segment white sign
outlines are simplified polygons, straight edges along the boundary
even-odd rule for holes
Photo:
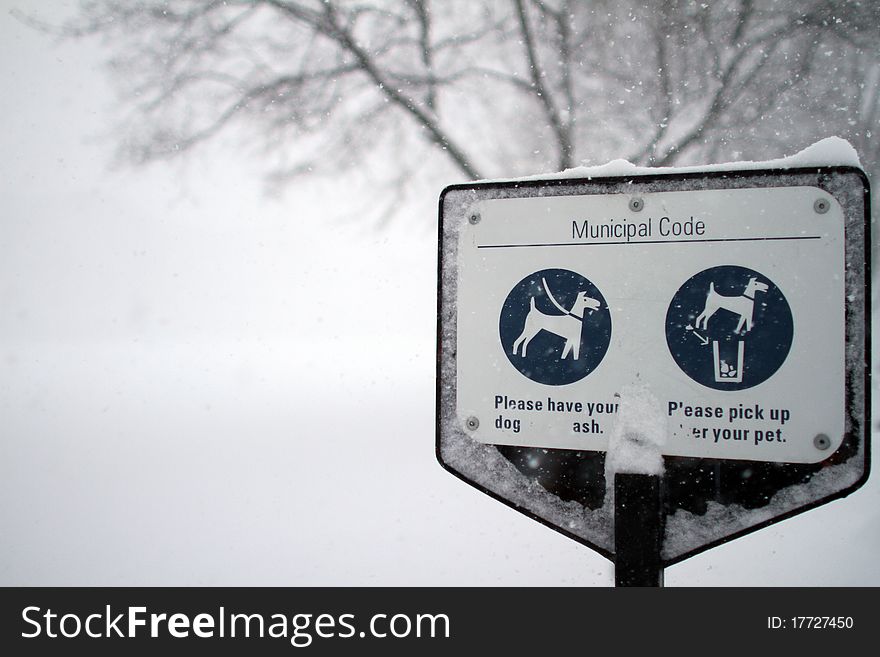
[[[617,409],[616,394],[625,385],[645,382],[664,405],[668,437],[665,453],[672,455],[771,462],[816,463],[832,455],[844,437],[844,215],[838,201],[819,188],[799,186],[744,189],[507,198],[476,201],[467,211],[458,240],[457,365],[457,414],[466,432],[481,443],[605,451]]]

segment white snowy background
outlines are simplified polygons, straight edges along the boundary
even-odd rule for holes
[[[278,198],[266,198],[253,162],[221,147],[181,164],[119,169],[110,167],[113,144],[107,128],[113,101],[95,44],[59,43],[13,19],[8,10],[21,2],[0,1],[0,585],[612,585],[613,566],[598,555],[483,495],[442,470],[434,458],[434,385],[436,294],[436,198],[447,181],[442,180],[382,229],[352,219],[345,207],[352,188],[347,178],[306,180]],[[667,585],[880,586],[880,475],[875,474],[866,486],[849,497],[700,555],[665,571]]]

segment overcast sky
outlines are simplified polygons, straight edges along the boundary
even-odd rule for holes
[[[435,205],[443,180],[381,230],[353,219],[348,194],[363,193],[363,181],[303,179],[280,198],[266,198],[255,163],[231,148],[212,147],[184,163],[137,170],[113,168],[113,99],[94,44],[56,42],[13,19],[9,9],[31,3],[0,0],[0,408],[0,585],[345,585],[611,585],[612,565],[592,552],[499,504],[444,472],[434,458]],[[880,484],[877,477],[848,498],[701,555],[667,571],[667,585],[880,585]],[[43,2],[39,14],[51,18],[74,3]]]

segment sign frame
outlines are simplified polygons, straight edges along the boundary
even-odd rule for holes
[[[502,493],[455,466],[443,451],[449,430],[449,403],[455,409],[456,379],[450,380],[450,362],[454,363],[456,327],[450,327],[450,309],[455,307],[455,298],[450,298],[449,278],[457,276],[458,262],[450,254],[450,241],[458,238],[447,230],[446,204],[450,194],[469,194],[474,201],[498,198],[600,194],[625,194],[629,196],[667,191],[664,186],[677,185],[674,191],[739,189],[793,186],[816,186],[836,198],[842,194],[855,194],[855,179],[861,184],[860,194],[863,210],[860,216],[844,213],[845,269],[857,280],[845,282],[845,294],[857,296],[845,303],[845,342],[844,391],[846,435],[843,443],[834,455],[815,466],[809,463],[800,475],[795,467],[794,483],[777,487],[776,493],[799,483],[810,484],[812,465],[817,472],[846,447],[850,458],[860,459],[861,474],[856,480],[828,494],[821,494],[774,516],[676,553],[663,556],[662,565],[668,566],[712,548],[848,495],[864,485],[870,473],[871,355],[870,188],[866,174],[856,166],[836,165],[810,167],[694,170],[627,175],[492,181],[451,185],[444,189],[439,199],[436,412],[436,456],[441,466],[455,476],[508,506],[594,550],[614,561],[614,542],[592,540],[555,522],[518,500],[509,499]],[[721,459],[664,456],[666,464],[700,460],[698,467],[716,467]],[[852,304],[862,303],[864,316],[859,326],[850,318]],[[841,192],[842,181],[849,181],[849,188]],[[741,468],[745,462],[726,460]],[[548,449],[549,454],[571,451]],[[570,191],[585,188],[592,190],[587,193]]]

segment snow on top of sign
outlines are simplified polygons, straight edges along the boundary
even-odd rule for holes
[[[619,404],[617,416],[610,436],[606,460],[606,482],[612,482],[614,473],[650,474],[660,475],[664,472],[662,450],[667,434],[667,422],[659,399],[644,385],[622,386],[619,395]]]
[[[679,173],[695,173],[699,172],[804,168],[824,166],[850,166],[862,168],[858,154],[853,146],[845,139],[838,137],[828,137],[813,144],[793,155],[765,161],[741,161],[706,165],[673,167],[648,167],[638,166],[624,159],[616,159],[602,165],[592,166],[581,166],[554,173],[493,180],[490,182],[506,182],[569,178],[597,178]]]

